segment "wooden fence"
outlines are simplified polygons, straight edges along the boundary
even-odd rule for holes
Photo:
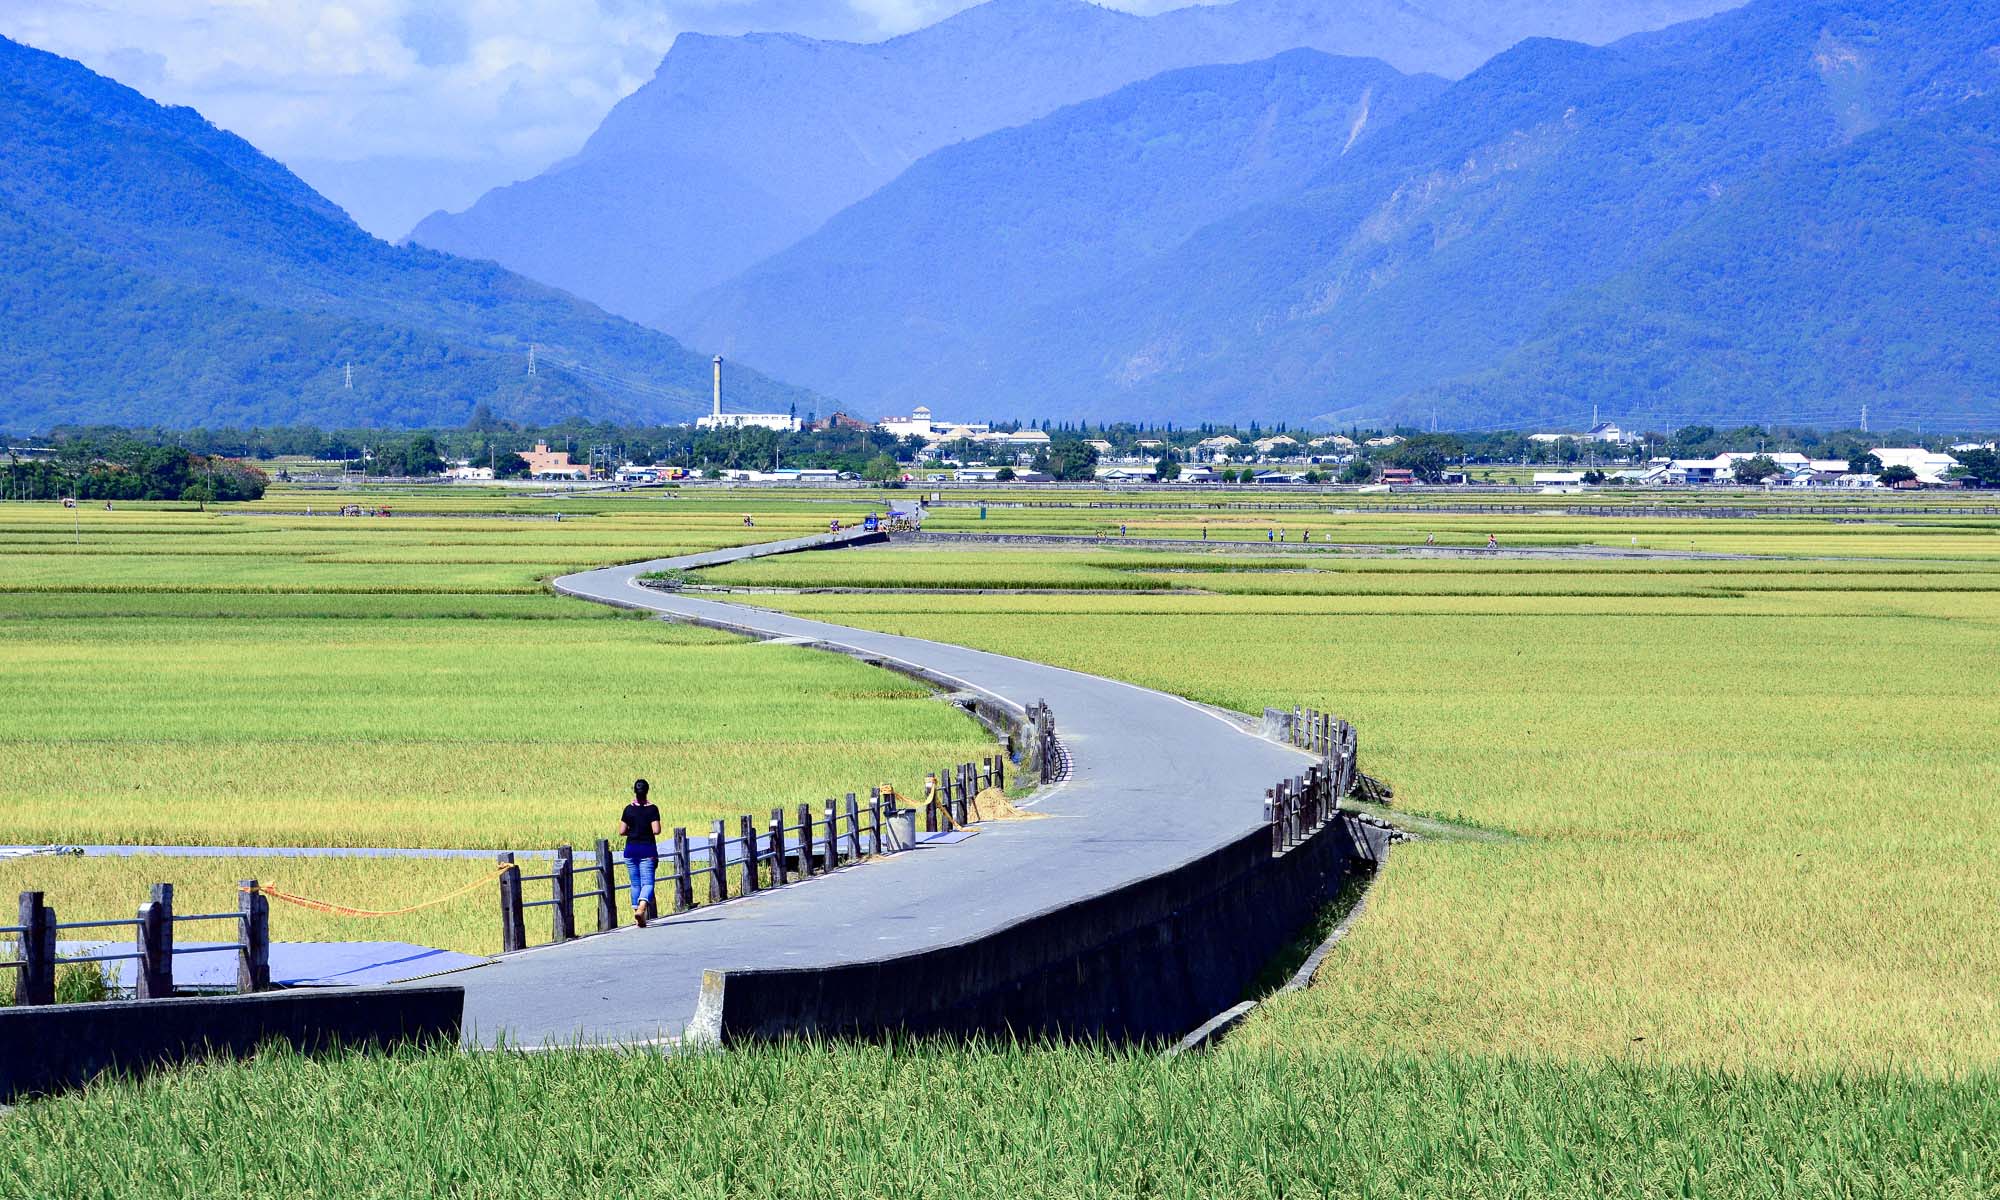
[[[973,800],[982,790],[1007,787],[1008,758],[998,754],[930,775],[921,804],[904,810],[893,789],[872,788],[864,802],[856,792],[825,801],[818,814],[810,804],[799,804],[795,820],[776,808],[765,822],[748,815],[712,822],[705,838],[690,837],[687,827],[674,827],[659,856],[655,903],[658,911],[671,915],[780,887],[834,871],[863,859],[910,848],[891,827],[901,813],[915,827],[920,811],[923,831],[934,833],[969,826],[975,819]],[[503,953],[528,949],[527,911],[550,908],[548,945],[618,928],[621,896],[631,896],[630,880],[620,883],[610,841],[600,838],[582,864],[571,846],[555,847],[552,870],[528,874],[519,870],[515,852],[500,852],[499,897]],[[577,902],[595,898],[595,928],[580,934],[575,917]],[[1038,745],[1054,747],[1053,720],[1039,704]],[[527,886],[547,884],[547,898],[525,899]],[[1050,762],[1059,757],[1052,749],[1036,756]]]
[[[1334,715],[1307,708],[1296,708],[1288,713],[1267,709],[1267,723],[1274,712],[1286,718],[1290,743],[1319,756],[1319,760],[1302,775],[1284,780],[1266,791],[1264,817],[1271,830],[1272,853],[1280,855],[1308,838],[1336,816],[1340,800],[1354,793],[1359,782],[1357,733],[1352,725]]]
[[[14,1002],[19,1005],[47,1005],[55,1002],[57,972],[62,966],[131,960],[138,964],[134,992],[137,999],[165,998],[175,995],[174,960],[179,955],[230,953],[237,955],[237,992],[247,993],[270,989],[269,899],[259,891],[255,879],[240,882],[237,911],[178,915],[174,910],[173,884],[153,884],[149,901],[139,906],[134,918],[62,923],[42,891],[20,892],[18,925],[0,927],[0,940],[12,939],[18,957],[0,961],[0,969],[14,970]],[[58,954],[61,933],[105,929],[131,929],[135,947],[128,951],[104,951],[68,957]],[[176,926],[223,921],[234,922],[234,942],[200,946],[176,946]]]

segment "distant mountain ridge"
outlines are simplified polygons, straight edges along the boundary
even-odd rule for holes
[[[163,107],[70,61],[0,38],[0,352],[11,364],[0,384],[0,427],[24,432],[56,423],[414,425],[457,424],[481,401],[503,415],[549,420],[581,412],[638,419],[692,415],[707,407],[709,364],[672,340],[494,266],[379,242],[282,167],[188,109]],[[810,395],[737,370],[730,381],[736,398],[771,405],[810,401]],[[541,370],[526,371],[528,346],[542,344]],[[583,375],[557,367],[577,361]]]
[[[1501,56],[1347,153],[1330,157],[1307,187],[1218,218],[1166,250],[1136,258],[1083,294],[1043,297],[1030,287],[970,346],[912,322],[838,331],[836,347],[806,343],[809,325],[786,326],[785,360],[811,369],[828,353],[879,364],[870,386],[887,398],[923,393],[940,411],[1095,418],[1272,419],[1470,425],[1587,418],[1591,407],[1633,420],[1853,420],[1864,400],[1878,417],[1991,421],[1999,392],[2000,188],[1993,187],[1994,95],[2000,95],[2000,10],[1963,0],[1759,0],[1748,7],[1601,48],[1535,39]],[[818,278],[813,295],[871,297],[869,276]],[[1068,186],[1058,174],[1023,194],[1054,195]],[[800,248],[832,237],[864,204]],[[725,290],[745,314],[763,309]],[[867,410],[873,395],[840,396]]]
[[[1200,228],[1254,204],[1295,194],[1344,154],[1384,132],[1447,85],[1436,76],[1405,76],[1377,60],[1340,58],[1300,49],[1262,62],[1172,71],[1024,125],[939,150],[805,239],[721,287],[697,296],[668,324],[675,333],[831,394],[864,399],[868,407],[907,408],[953,394],[958,373],[1004,352],[996,343],[1017,309],[1090,293],[1137,261],[1171,250]]]
[[[418,244],[499,263],[656,326],[690,298],[796,242],[933,151],[1175,69],[1260,60],[1294,48],[1382,59],[1404,70],[1460,74],[1526,35],[1551,33],[1600,40],[1725,8],[1728,0],[1519,0],[1500,6],[1477,0],[1357,0],[1334,7],[1314,0],[1246,0],[1137,17],[1075,0],[991,0],[925,29],[875,45],[766,34],[729,38],[683,35],[651,81],[618,105],[577,155],[526,181],[490,192],[464,213],[431,215],[410,234]]]

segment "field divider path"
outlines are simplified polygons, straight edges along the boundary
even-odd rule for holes
[[[641,576],[881,539],[856,530],[580,572],[552,581],[558,593],[770,640],[794,640],[984,694],[1016,709],[1046,699],[1056,714],[1069,762],[1068,777],[1036,798],[1036,810],[1053,819],[983,824],[978,836],[948,849],[925,848],[612,934],[525,951],[451,977],[465,988],[466,1041],[471,1045],[656,1044],[679,1037],[696,1010],[704,970],[818,967],[868,961],[959,943],[1188,863],[1263,825],[1264,785],[1300,770],[1310,757],[1180,697],[1097,676],[952,644],[864,630],[642,586]],[[697,785],[695,780],[654,779],[656,794]]]

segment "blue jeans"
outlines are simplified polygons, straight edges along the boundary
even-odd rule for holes
[[[654,898],[657,857],[653,855],[637,856],[628,854],[625,859],[628,870],[631,901],[635,907]]]

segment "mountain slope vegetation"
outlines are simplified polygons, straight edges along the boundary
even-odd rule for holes
[[[780,34],[721,37],[682,35],[652,80],[617,106],[577,155],[526,181],[491,191],[462,214],[434,213],[410,234],[418,244],[494,261],[649,324],[662,325],[692,297],[789,246],[937,149],[1026,122],[1166,71],[1193,66],[1261,60],[1295,48],[1382,59],[1405,71],[1462,74],[1525,36],[1551,34],[1600,41],[1718,10],[1726,0],[1518,0],[1499,6],[1472,0],[1358,0],[1333,6],[1314,0],[1242,0],[1139,17],[1076,0],[991,0],[926,29],[874,45],[833,42]]]
[[[1021,305],[1088,293],[1131,263],[1171,249],[1208,223],[1260,201],[1297,193],[1325,167],[1434,96],[1445,82],[1434,76],[1404,76],[1382,63],[1294,50],[1269,61],[1175,71],[1032,122],[938,151],[804,240],[724,286],[694,298],[668,327],[685,337],[830,394],[866,398],[872,406],[911,406],[952,391],[957,372],[1004,351],[990,340]]]
[[[988,340],[1000,353],[939,363],[958,401],[982,413],[1041,411],[1098,417],[1169,411],[1182,420],[1258,414],[1330,422],[1389,419],[1477,424],[1605,413],[1633,420],[1819,413],[1850,398],[1873,396],[1876,414],[1951,420],[2000,390],[2000,344],[1985,335],[2000,274],[2000,193],[1990,186],[1991,94],[2000,93],[2000,11],[1963,0],[1761,0],[1748,8],[1601,48],[1538,39],[1511,50],[1340,160],[1301,194],[1234,213],[1078,298],[1024,306]]]
[[[414,425],[457,424],[481,401],[502,415],[548,419],[582,411],[626,418],[687,416],[707,404],[709,364],[671,339],[491,265],[379,242],[279,165],[186,108],[165,108],[68,60],[0,38],[0,351],[10,366],[0,390],[0,427],[30,431],[56,423]],[[806,395],[740,370],[731,383],[736,398],[781,405]],[[529,376],[526,351],[539,342],[545,367]]]

